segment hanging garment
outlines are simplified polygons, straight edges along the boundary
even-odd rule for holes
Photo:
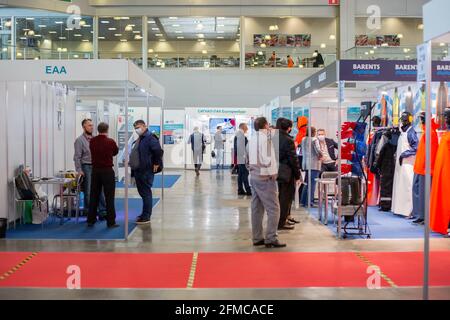
[[[405,111],[411,113],[409,114],[414,114],[414,98],[413,93],[411,87],[408,87],[408,90],[405,96]]]
[[[297,123],[298,133],[295,140],[295,144],[296,148],[301,145],[301,143],[304,137],[306,136],[308,128],[308,118],[304,116],[302,116],[297,118]]]
[[[398,88],[395,88],[395,90],[393,102],[393,124],[394,126],[398,126],[399,122],[400,110],[400,101],[398,92]]]
[[[425,111],[426,109],[426,86],[424,83],[421,88],[421,95],[420,93],[421,101],[421,111]]]
[[[442,234],[447,235],[450,218],[450,202],[448,199],[450,192],[450,132],[446,132],[442,137],[436,157],[431,195],[430,214],[430,228],[435,232]]]
[[[422,125],[423,130],[424,134],[422,136],[418,146],[415,163],[414,168],[414,173],[421,175],[425,175],[426,173],[426,126]],[[439,125],[432,118],[431,135],[431,175],[433,175],[434,167],[436,158],[437,150],[438,152],[439,143],[437,131]]]
[[[392,204],[392,196],[395,165],[395,155],[397,147],[398,136],[399,132],[386,131],[382,136],[376,147],[376,154],[373,166],[378,172],[380,177],[380,195],[379,206],[381,211],[390,211]]]
[[[381,120],[382,118],[381,126],[385,127],[387,126],[389,122],[387,110],[387,103],[385,95],[383,95],[381,99]]]
[[[391,211],[396,214],[406,216],[410,216],[413,210],[412,193],[414,174],[415,155],[417,150],[417,135],[411,125],[407,130],[401,129],[401,134],[398,142],[396,159],[394,181],[392,200],[392,206]],[[400,158],[404,159],[402,165],[400,165]],[[415,136],[415,141],[413,137],[413,136]]]
[[[439,125],[439,129],[442,130],[446,130],[447,128],[445,120],[444,112],[446,108],[447,108],[449,103],[448,98],[448,88],[446,83],[441,81],[438,91],[436,105],[437,103],[437,122]]]

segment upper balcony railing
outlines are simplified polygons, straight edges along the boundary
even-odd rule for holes
[[[345,52],[344,59],[359,60],[417,60],[417,46],[386,47],[380,46],[378,47],[355,47],[350,49]],[[432,59],[438,61],[443,59],[448,56],[449,46],[441,44],[433,47],[432,52]]]

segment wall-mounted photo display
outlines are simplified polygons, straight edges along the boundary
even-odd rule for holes
[[[267,47],[311,47],[311,34],[254,34],[254,46],[260,47],[263,43]]]
[[[386,45],[390,47],[396,47],[400,46],[400,38],[396,35],[357,35],[355,38],[355,46],[360,47],[370,47]]]

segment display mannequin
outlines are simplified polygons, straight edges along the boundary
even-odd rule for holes
[[[430,214],[430,228],[434,231],[446,235],[448,234],[448,230],[450,218],[450,201],[448,201],[448,196],[450,193],[450,116],[450,108],[446,108],[443,114],[447,130],[443,135],[437,152],[434,170],[433,182],[431,195]]]
[[[417,219],[412,223],[419,224],[423,224],[424,220],[425,204],[425,185],[426,163],[426,113],[421,111],[420,118],[424,134],[422,136],[418,147],[414,169],[413,196],[413,211],[412,215]],[[431,118],[431,175],[433,175],[434,166],[439,143],[438,140],[437,130],[438,126],[435,121]]]
[[[414,166],[418,143],[417,133],[412,126],[412,114],[406,111],[402,113],[401,118],[400,136],[398,141],[396,157],[396,161],[393,190],[391,211],[396,214],[405,216],[406,217],[411,217],[413,208],[412,195],[412,191],[414,176]]]

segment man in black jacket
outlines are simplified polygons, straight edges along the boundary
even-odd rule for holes
[[[338,143],[335,141],[326,137],[326,132],[324,129],[320,129],[317,131],[317,135],[319,142],[320,148],[324,156],[322,160],[322,167],[321,172],[337,172],[336,160],[337,160],[336,150],[338,150]]]
[[[280,218],[278,228],[280,230],[290,230],[294,229],[295,220],[289,221],[288,217],[290,216],[291,209],[294,198],[296,182],[300,180],[300,168],[293,138],[288,134],[292,131],[293,123],[291,120],[284,118],[278,118],[276,127],[279,131],[279,165],[278,184],[280,208]]]
[[[155,174],[161,171],[163,166],[163,151],[157,138],[151,133],[143,120],[139,120],[134,123],[134,128],[139,137],[134,144],[130,155],[130,159],[129,163],[132,170],[132,176],[135,178],[137,190],[143,201],[143,206],[142,213],[135,222],[140,225],[149,224],[151,219],[153,203],[152,202],[152,187]]]

